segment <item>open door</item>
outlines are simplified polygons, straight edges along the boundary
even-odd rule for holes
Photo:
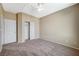
[[[24,39],[26,40],[30,40],[35,39],[35,23],[33,22],[25,22],[24,31],[25,34]]]

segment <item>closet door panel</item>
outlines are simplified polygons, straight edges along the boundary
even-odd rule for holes
[[[15,20],[11,20],[5,19],[5,37],[4,44],[11,43],[12,42],[16,42],[16,21]]]

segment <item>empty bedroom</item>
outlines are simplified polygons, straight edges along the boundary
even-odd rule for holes
[[[79,3],[0,3],[0,56],[79,56]]]

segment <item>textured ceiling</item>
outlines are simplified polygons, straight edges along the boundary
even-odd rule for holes
[[[63,9],[73,5],[75,4],[69,3],[44,3],[42,6],[43,10],[39,11],[36,9],[36,3],[4,3],[2,4],[5,11],[7,11],[15,13],[21,12],[26,13],[39,18],[50,14]]]

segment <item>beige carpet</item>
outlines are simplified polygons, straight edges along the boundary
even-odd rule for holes
[[[27,40],[26,42],[17,44],[18,43],[12,43],[4,45],[3,48],[2,52],[0,54],[2,56],[76,56],[74,55],[78,56],[79,54],[79,50],[78,50],[64,46],[56,43],[54,43],[47,41],[39,39],[34,39],[36,40]]]

